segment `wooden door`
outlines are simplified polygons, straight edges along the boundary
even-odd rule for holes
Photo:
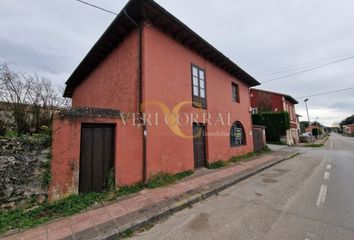
[[[194,157],[194,162],[196,170],[198,168],[205,167],[206,163],[206,155],[205,136],[205,126],[203,125],[194,124],[193,127],[193,131],[194,139],[193,137]]]
[[[264,148],[265,145],[263,135],[263,129],[259,128],[253,128],[252,132],[253,136],[254,151],[258,151]]]
[[[115,129],[114,125],[106,124],[83,124],[81,132],[80,169],[79,176],[79,193],[94,192],[101,192],[106,189],[109,181],[114,182],[114,129]]]

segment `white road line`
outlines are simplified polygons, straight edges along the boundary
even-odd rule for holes
[[[324,174],[324,179],[327,180],[330,178],[330,173],[326,171]]]
[[[316,206],[319,208],[321,208],[323,205],[325,201],[326,197],[327,190],[327,186],[325,185],[321,185],[320,191],[318,197]]]
[[[332,162],[332,158],[329,158],[328,161],[331,162]]]
[[[333,142],[331,137],[330,145],[330,149],[333,150]]]
[[[326,167],[327,170],[330,170],[331,169],[331,165],[329,163]]]

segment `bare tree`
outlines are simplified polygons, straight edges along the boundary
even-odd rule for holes
[[[2,101],[6,102],[11,103],[10,107],[13,117],[18,129],[17,129],[19,134],[29,132],[29,121],[28,117],[26,113],[26,108],[29,101],[33,83],[33,79],[23,78],[21,75],[10,70],[7,64],[3,64],[0,69],[0,85],[1,93],[0,97]]]
[[[66,104],[65,108],[70,105],[69,101],[58,94],[58,90],[49,79],[35,75],[37,74],[31,75],[14,72],[5,63],[0,66],[0,100],[9,103],[11,113],[17,127],[18,133],[21,134],[29,132],[38,132],[43,125],[50,126],[54,112]]]
[[[32,116],[31,126],[35,132],[38,132],[42,126],[50,126],[51,122],[53,116],[55,111],[60,107],[60,98],[55,88],[50,80],[45,78],[35,75],[29,77],[33,78],[34,85],[33,83],[33,91],[30,95],[31,99],[30,109],[33,117]]]
[[[68,109],[71,108],[72,104],[72,99],[70,98],[64,97],[60,97],[59,100],[59,106],[62,108]],[[63,87],[59,87],[59,93],[62,94],[64,93],[65,88]]]

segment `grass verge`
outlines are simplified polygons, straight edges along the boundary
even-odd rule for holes
[[[0,212],[0,234],[1,234],[13,229],[27,229],[32,228],[58,218],[70,216],[87,209],[92,206],[103,202],[104,201],[111,201],[121,197],[136,193],[146,188],[155,188],[165,186],[171,184],[192,174],[192,171],[186,171],[173,175],[171,174],[161,173],[154,176],[145,184],[139,183],[132,186],[123,186],[115,191],[99,193],[91,193],[75,195],[72,195],[64,199],[51,203],[44,203],[32,209],[17,209],[8,211]]]

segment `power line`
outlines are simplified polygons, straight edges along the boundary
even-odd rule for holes
[[[335,57],[331,57],[319,60],[310,61],[302,63],[291,65],[274,68],[273,68],[256,73],[256,75],[257,77],[266,75],[270,75],[281,72],[293,70],[301,68],[305,68],[317,65],[324,62],[340,59],[354,55],[352,54],[347,54],[345,55]]]
[[[300,65],[296,67],[289,68],[281,70],[275,71],[270,72],[261,74],[260,75],[256,75],[256,79],[257,78],[268,76],[277,75],[288,73],[289,73],[293,72],[297,70],[308,69],[308,68],[317,66],[320,64],[312,64],[310,65],[300,66]]]
[[[260,83],[266,83],[278,80],[284,78],[286,78],[292,76],[298,75],[303,73],[312,71],[318,69],[326,67],[337,63],[349,60],[354,58],[354,56],[350,56],[350,57],[345,58],[334,61],[324,64],[304,70],[289,74],[274,78],[266,80]]]
[[[81,3],[95,8],[106,12],[114,15],[117,16],[118,14],[109,10],[106,9],[90,3],[82,0],[74,0]]]
[[[296,65],[292,66],[294,67],[280,68],[277,70],[265,72],[262,74],[256,75],[256,78],[264,77],[268,76],[277,75],[294,73],[295,71],[304,70],[314,67],[317,67],[330,61],[338,60],[344,58],[344,56],[340,58],[334,58],[326,60],[322,60],[315,62],[306,64],[306,63]],[[350,55],[346,55],[346,57],[354,55],[352,54]]]
[[[329,94],[339,92],[350,90],[354,89],[354,87],[350,87],[348,88],[341,89],[325,92],[323,92],[315,94],[305,96],[299,97],[295,97],[298,99],[303,99],[305,98],[317,96]]]

